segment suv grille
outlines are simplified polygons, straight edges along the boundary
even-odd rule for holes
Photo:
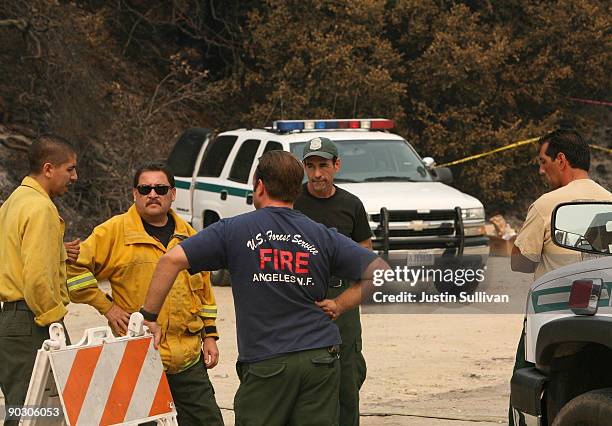
[[[389,238],[396,238],[417,237],[438,236],[451,236],[455,234],[455,222],[456,214],[454,210],[433,210],[427,213],[421,213],[415,210],[391,210],[389,213]],[[408,229],[408,224],[405,228],[396,222],[410,222],[412,221],[422,221],[426,226],[423,230]],[[374,231],[375,238],[382,238],[384,233],[380,224]],[[380,214],[371,215],[371,221],[380,223]]]
[[[446,220],[455,221],[455,210],[432,210],[427,213],[421,213],[416,210],[391,210],[389,212],[390,222],[403,222],[415,220],[432,221],[437,221]],[[374,214],[370,216],[372,221],[380,223],[380,214]]]

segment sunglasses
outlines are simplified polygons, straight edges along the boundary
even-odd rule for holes
[[[136,187],[136,188],[139,194],[145,196],[143,195],[147,195],[152,191],[150,190],[155,190],[156,194],[161,195],[165,195],[169,192],[170,186],[164,185],[157,185],[153,186],[149,185],[140,185]]]

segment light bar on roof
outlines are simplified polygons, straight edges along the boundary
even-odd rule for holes
[[[394,121],[386,119],[320,119],[318,120],[282,120],[273,122],[273,129],[283,132],[287,132],[299,130],[322,130],[345,129],[385,130],[394,128]]]

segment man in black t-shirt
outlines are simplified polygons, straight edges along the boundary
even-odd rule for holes
[[[340,170],[341,164],[337,148],[329,138],[318,137],[311,140],[305,145],[303,153],[303,163],[309,181],[303,185],[302,192],[293,206],[313,220],[331,228],[335,228],[342,234],[368,249],[372,248],[371,231],[363,204],[356,196],[334,185],[334,176]],[[359,392],[366,376],[366,362],[361,352],[362,346],[361,328],[359,308],[356,307],[335,320],[343,340],[340,349],[341,374],[339,398],[340,406],[340,425],[344,426],[359,425]],[[332,277],[326,297],[333,298],[341,294],[350,285],[347,281]]]
[[[159,326],[153,322],[177,274],[187,268],[192,274],[202,270],[229,269],[235,306],[238,347],[237,371],[241,383],[234,400],[236,425],[338,425],[339,364],[337,357],[340,334],[333,320],[360,303],[363,290],[368,292],[375,269],[387,269],[388,265],[368,250],[335,231],[313,221],[293,209],[293,203],[300,193],[303,170],[300,161],[287,151],[269,151],[261,157],[253,178],[254,186],[253,195],[256,211],[221,220],[181,243],[160,259],[141,312],[154,335],[159,339]],[[357,282],[334,300],[325,299],[331,275]]]

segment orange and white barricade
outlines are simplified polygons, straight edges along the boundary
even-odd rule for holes
[[[56,323],[50,326],[51,339],[46,341],[38,352],[24,407],[34,407],[47,410],[40,410],[30,417],[22,417],[21,424],[27,425],[48,424],[64,424],[75,426],[126,424],[134,425],[155,420],[160,425],[177,425],[175,408],[159,353],[153,346],[153,336],[144,330],[142,314],[134,313],[131,317],[127,336],[115,338],[109,327],[99,327],[86,330],[81,342],[66,347],[63,327]],[[62,413],[54,418],[48,417],[50,407],[61,407]]]

